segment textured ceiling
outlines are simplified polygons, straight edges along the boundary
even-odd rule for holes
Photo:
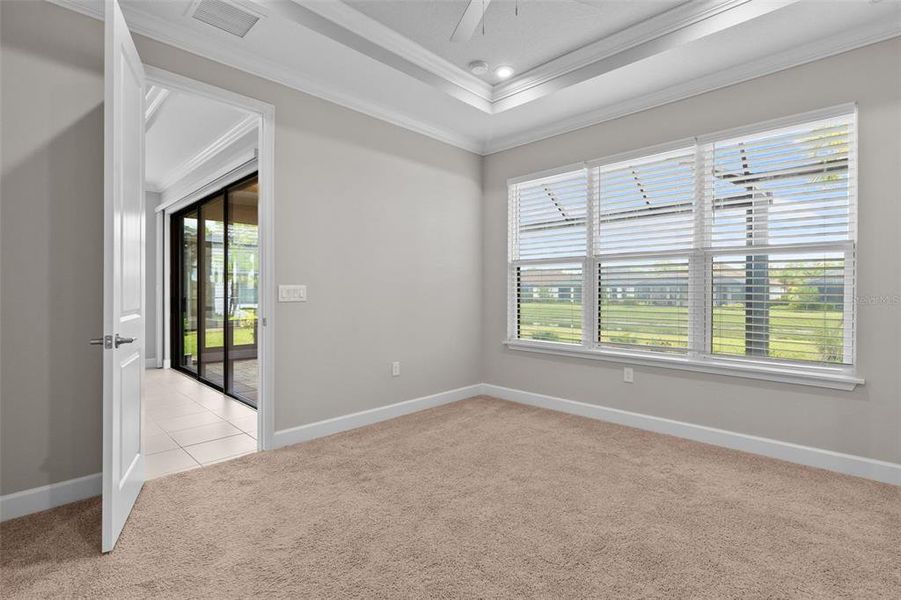
[[[485,60],[492,69],[501,64],[510,65],[520,74],[560,56],[631,26],[683,3],[685,0],[518,0],[491,0],[485,11],[483,35],[481,25],[468,42],[451,42],[451,36],[470,0],[345,0],[345,3],[456,65],[465,68],[473,60]],[[492,84],[499,82],[492,71],[481,78]]]

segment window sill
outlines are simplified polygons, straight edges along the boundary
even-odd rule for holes
[[[552,342],[535,342],[512,340],[503,343],[512,350],[582,358],[706,373],[785,383],[851,391],[858,385],[864,384],[864,380],[857,377],[847,369],[827,367],[801,367],[785,364],[740,363],[729,359],[711,358],[694,359],[681,356],[660,356],[647,353],[600,349],[590,349]]]

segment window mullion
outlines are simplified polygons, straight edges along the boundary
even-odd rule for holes
[[[508,257],[507,290],[507,340],[513,340],[518,339],[518,304],[517,300],[518,288],[517,276],[519,267],[514,262],[519,258],[518,247],[518,185],[511,185],[508,192]]]
[[[688,351],[690,357],[696,358],[706,353],[709,346],[709,329],[707,325],[708,305],[713,302],[707,291],[708,259],[703,249],[707,244],[707,229],[709,204],[706,192],[705,176],[706,172],[705,147],[696,143],[694,166],[695,172],[693,250],[690,257],[689,268],[689,330]]]
[[[597,198],[599,170],[592,168],[587,171],[586,240],[586,252],[583,264],[583,284],[582,288],[583,326],[582,345],[587,348],[596,347],[598,335],[598,306],[597,279],[594,255],[594,240],[596,229],[596,204]]]

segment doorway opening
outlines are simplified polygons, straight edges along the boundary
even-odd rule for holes
[[[177,212],[171,218],[171,282],[170,309],[172,313],[172,367],[256,409],[258,404],[259,378],[258,360],[259,266],[258,174],[254,173]]]
[[[147,66],[148,85],[145,90],[145,163],[148,315],[146,330],[147,365],[142,384],[142,444],[147,479],[200,467],[264,449],[271,434],[267,397],[268,337],[266,323],[271,300],[264,291],[272,275],[267,270],[271,241],[271,145],[272,106]]]

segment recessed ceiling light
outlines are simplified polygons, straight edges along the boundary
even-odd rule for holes
[[[478,60],[469,63],[468,67],[471,73],[475,75],[483,75],[489,72],[488,64],[484,61]]]
[[[498,78],[502,79],[506,79],[514,74],[514,69],[509,66],[503,65],[495,68],[495,74]]]

